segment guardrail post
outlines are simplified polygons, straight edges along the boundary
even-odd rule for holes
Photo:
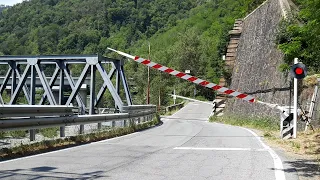
[[[65,126],[60,126],[60,137],[65,137]]]
[[[115,121],[112,121],[112,127],[115,127],[116,125]]]
[[[80,131],[79,132],[80,134],[84,134],[84,124],[81,124],[80,127]],[[80,111],[79,109],[81,115],[85,114],[85,111],[83,107],[80,107]]]
[[[63,102],[64,96],[64,73],[62,69],[59,69],[60,73],[60,78],[59,85],[60,83],[59,92],[59,105],[61,105],[65,102]],[[65,126],[60,126],[60,137],[65,137]],[[58,62],[60,63],[60,65],[59,63],[60,67],[62,62]]]
[[[33,64],[31,67],[31,75],[30,92],[30,105],[35,105],[35,93],[36,95],[35,88],[35,82],[36,78],[35,67]],[[36,129],[30,129],[30,141],[35,141],[36,137]],[[34,117],[29,117],[32,118],[36,118]]]
[[[32,129],[28,130],[30,131],[30,141],[35,141],[36,133],[36,129]]]
[[[84,125],[82,123],[80,126],[79,134],[84,134]]]

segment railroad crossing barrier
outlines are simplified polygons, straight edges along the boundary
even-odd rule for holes
[[[107,48],[110,50],[135,61],[142,64],[152,68],[169,74],[174,76],[191,82],[211,89],[225,94],[231,96],[244,100],[249,102],[254,103],[256,102],[260,104],[265,105],[274,109],[277,109],[281,111],[283,107],[276,104],[273,104],[260,101],[254,98],[253,96],[230,89],[207,81],[187,74],[170,68],[157,63],[153,62],[148,59],[145,59],[138,56],[134,56],[111,48]],[[292,137],[296,139],[297,123],[297,115],[298,111],[297,104],[297,75],[298,73],[296,71],[296,75],[294,78],[294,108],[293,113],[295,114],[293,117],[293,133]],[[302,66],[295,65],[298,67],[302,70],[302,72],[306,72],[305,71],[305,67],[301,65]],[[298,59],[296,57],[293,63],[297,64],[298,63]],[[304,73],[303,76],[299,76],[299,78],[303,78],[306,74],[307,73]],[[176,97],[176,95],[173,96]]]
[[[209,88],[213,90],[218,91],[231,96],[253,103],[255,102],[255,98],[253,96],[235,91],[218,85],[196,77],[192,76],[176,70],[167,67],[157,63],[151,61],[147,59],[141,58],[139,56],[135,56],[110,48],[108,48],[108,49],[121,55],[131,59],[137,62],[152,68],[169,74],[182,79],[187,80],[193,83]]]

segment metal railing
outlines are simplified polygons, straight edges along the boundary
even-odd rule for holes
[[[180,102],[182,103],[171,105],[172,106],[168,106],[165,108],[165,112],[169,112],[175,110],[180,109],[184,106],[185,102]]]
[[[45,116],[68,116],[73,115],[73,111],[72,111],[74,107],[72,106],[46,105],[1,105],[0,108],[0,118],[9,117],[26,117]]]
[[[38,106],[22,106],[25,107],[20,109],[26,111],[29,109],[31,113],[17,115],[20,117],[26,117],[24,118],[14,118],[0,119],[0,131],[20,130],[29,129],[33,129],[63,126],[78,125],[94,123],[98,123],[116,121],[131,119],[139,119],[143,117],[147,117],[147,119],[153,119],[149,117],[152,116],[156,113],[156,106],[152,105],[142,106],[127,106],[123,107],[129,112],[122,113],[110,114],[86,115],[73,115],[69,112],[72,112],[72,107],[58,107],[55,109],[52,107],[43,108]],[[8,108],[3,108],[1,112],[4,116],[8,117],[8,115],[12,115],[15,107]],[[39,117],[40,115],[34,112],[38,110],[41,110],[41,116],[46,115],[51,115],[51,117]],[[16,109],[16,114],[18,114],[18,109]],[[27,118],[28,115],[32,118]],[[56,117],[60,115],[61,117]]]

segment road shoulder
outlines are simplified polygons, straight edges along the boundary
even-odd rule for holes
[[[269,139],[263,137],[264,133],[261,131],[256,129],[248,128],[246,128],[251,130],[261,137],[261,140],[269,146],[276,151],[276,152],[281,158],[282,159],[286,176],[292,176],[292,174],[297,173],[299,177],[299,180],[320,180],[320,162],[313,156],[306,155],[301,155],[296,153],[292,150],[287,147],[282,146],[281,144],[277,144],[276,142]]]

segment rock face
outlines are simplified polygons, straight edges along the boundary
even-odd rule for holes
[[[290,92],[289,88],[290,78],[286,75],[279,71],[278,66],[283,63],[283,55],[277,48],[275,42],[278,25],[283,18],[283,11],[281,3],[281,0],[270,0],[266,2],[243,20],[242,29],[235,62],[232,75],[232,79],[230,88],[238,91],[247,93],[264,102],[275,103],[282,105],[289,105],[289,96]],[[233,98],[228,100],[225,111],[226,114],[242,115],[256,117],[273,117],[279,120],[279,114],[278,112],[257,103],[251,103]]]

